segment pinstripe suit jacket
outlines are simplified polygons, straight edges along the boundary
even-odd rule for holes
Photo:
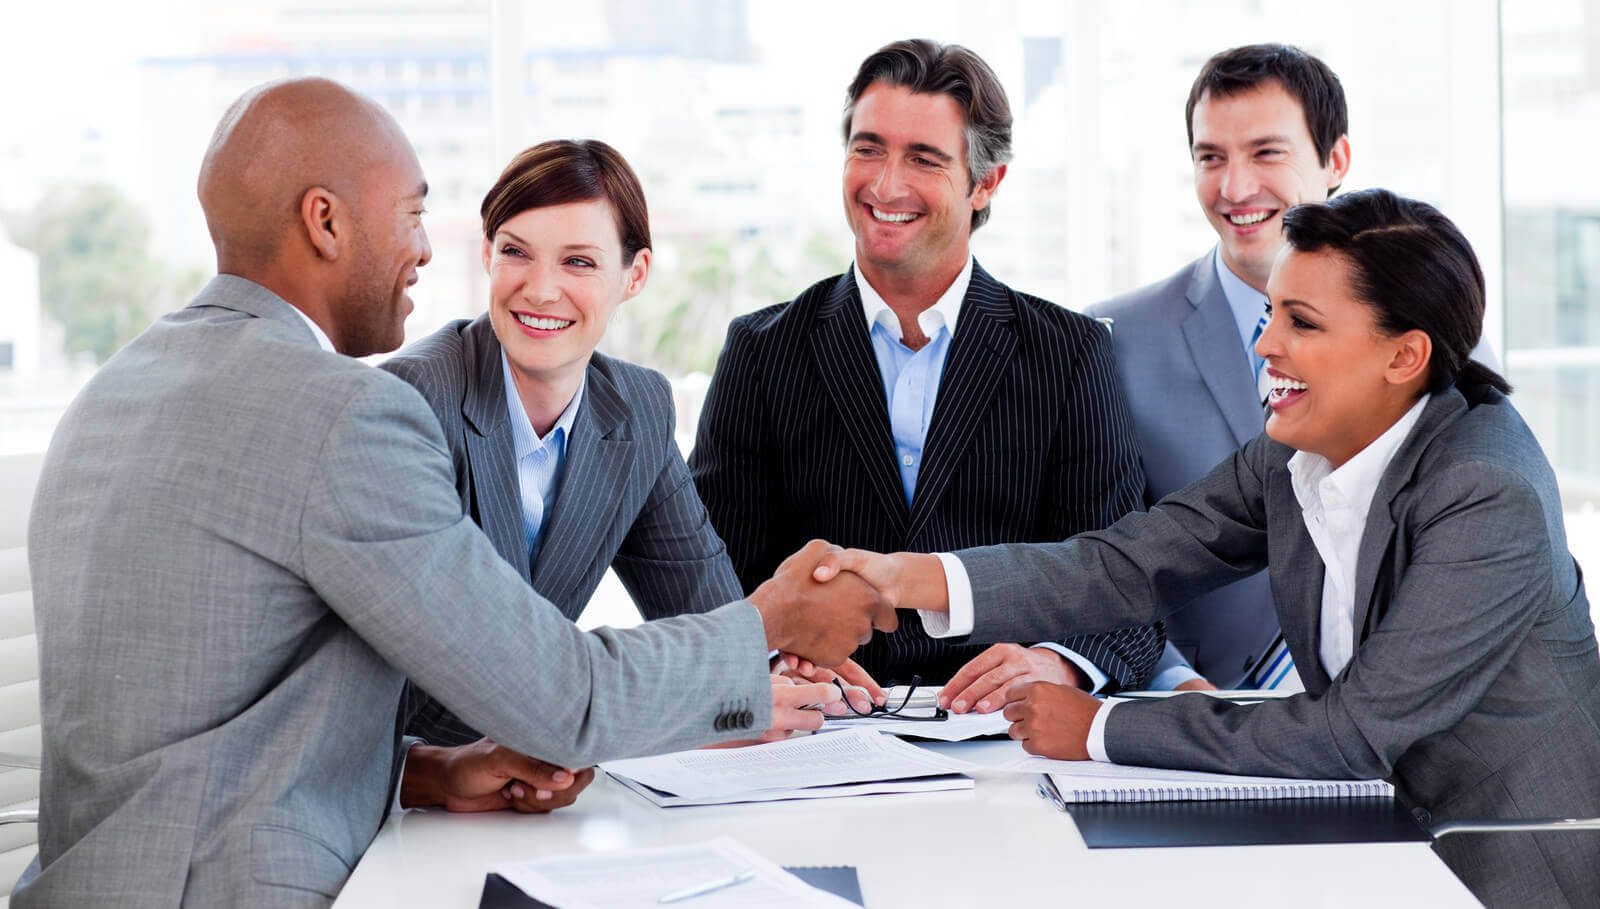
[[[1285,637],[1307,692],[1248,706],[1192,695],[1116,707],[1105,724],[1106,751],[1117,762],[1272,776],[1391,779],[1401,799],[1423,820],[1600,816],[1600,659],[1581,575],[1566,547],[1557,481],[1532,434],[1503,394],[1483,386],[1436,393],[1384,472],[1367,517],[1357,559],[1353,658],[1332,680],[1318,659],[1324,568],[1303,520],[1285,464],[1293,451],[1262,434],[1198,482],[1105,530],[1043,547],[998,546],[958,553],[974,584],[977,640],[1005,639],[1059,623],[1060,611],[1031,608],[1018,594],[1041,586],[1062,591],[1076,623],[1084,630],[1150,619],[1186,595],[1267,567]],[[1453,835],[1434,848],[1480,899],[1492,906],[1593,906],[1600,887],[1600,833]]]
[[[1146,506],[1202,477],[1263,429],[1263,413],[1248,359],[1241,346],[1234,316],[1216,273],[1212,251],[1166,279],[1090,308],[1085,314],[1115,319],[1112,341],[1118,377],[1130,407],[1146,485],[1144,496]],[[1267,577],[1263,572],[1194,598],[1164,620],[1170,648],[1175,648],[1197,671],[1222,688],[1236,687],[1276,638],[1278,625]]]
[[[942,551],[987,543],[1059,540],[1082,530],[1102,528],[1138,504],[1143,485],[1127,410],[1114,377],[1107,333],[1089,319],[1003,286],[975,264],[943,372],[912,503],[907,507],[900,482],[883,388],[854,278],[848,273],[818,282],[793,301],[733,321],[705,403],[689,466],[747,591],[763,581],[785,557],[813,538],[880,551]],[[854,658],[879,680],[908,680],[914,672],[930,683],[942,683],[983,648],[930,639],[914,611],[901,611],[899,631],[877,634]],[[1140,684],[1162,650],[1159,631],[1142,626],[1061,641],[1096,664],[1123,688]]]
[[[537,563],[529,565],[499,344],[486,314],[474,320],[456,320],[382,364],[418,389],[439,419],[449,447],[462,508],[485,532],[498,553],[568,618],[576,620],[609,567],[613,567],[647,620],[707,611],[742,597],[737,577],[699,499],[674,438],[671,388],[659,373],[595,352],[587,370],[587,387],[568,440],[565,473],[546,527]],[[414,688],[407,694],[407,733],[440,745],[475,741],[481,734]]]

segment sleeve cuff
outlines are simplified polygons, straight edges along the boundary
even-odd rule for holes
[[[1089,683],[1088,692],[1092,694],[1100,694],[1109,681],[1109,677],[1093,663],[1078,653],[1060,644],[1053,642],[1042,642],[1031,646],[1050,650],[1070,662],[1080,670]]]
[[[936,553],[944,570],[947,592],[948,612],[937,612],[918,610],[926,633],[933,638],[965,637],[971,634],[974,626],[974,609],[970,581],[962,563],[954,555],[947,553]]]
[[[406,760],[412,747],[424,743],[420,737],[406,736],[402,738],[399,773],[395,778],[395,788],[389,812],[390,817],[417,809],[406,808],[401,805],[401,794],[403,787]]]
[[[1105,702],[1100,706],[1091,724],[1086,743],[1086,749],[1091,759],[1100,762],[1113,763],[1108,755],[1105,744],[1105,727],[1109,714],[1114,706],[1112,702]]]
[[[1148,684],[1149,690],[1173,690],[1183,683],[1195,679],[1202,679],[1203,677],[1187,664],[1181,663],[1164,670],[1155,675]]]

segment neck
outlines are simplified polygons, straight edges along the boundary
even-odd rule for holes
[[[512,362],[510,371],[519,399],[534,431],[541,439],[550,432],[561,415],[571,403],[581,386],[588,359],[573,368],[554,375],[528,373]]]
[[[951,286],[967,263],[968,255],[964,250],[962,256],[931,270],[919,272],[903,272],[893,269],[881,269],[865,261],[858,255],[856,265],[862,276],[879,295],[899,320],[902,331],[902,344],[913,350],[919,349],[928,342],[917,320],[920,314],[933,306]]]
[[[326,334],[336,350],[342,353],[346,351],[327,296],[316,284],[305,277],[312,273],[312,265],[299,266],[283,263],[272,263],[253,267],[239,263],[219,260],[217,272],[245,279],[264,287],[306,315]]]
[[[1258,292],[1266,295],[1267,280],[1270,274],[1270,261],[1266,268],[1259,271],[1244,267],[1242,263],[1234,261],[1228,254],[1225,247],[1222,252],[1222,260],[1224,265],[1233,275]]]

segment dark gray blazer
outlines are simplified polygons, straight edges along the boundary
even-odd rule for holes
[[[743,736],[768,724],[770,693],[762,619],[748,602],[619,631],[580,632],[509,567],[461,510],[448,448],[433,414],[413,388],[385,372],[322,350],[291,306],[256,283],[221,275],[189,307],[166,316],[108,361],[63,415],[44,461],[29,527],[29,553],[40,654],[43,752],[39,857],[18,882],[12,906],[326,905],[338,892],[385,817],[397,751],[395,721],[403,680],[415,678],[462,717],[508,745],[569,767]],[[473,603],[472,622],[461,622],[459,602]],[[736,716],[751,727],[722,732]]]
[[[1164,280],[1087,309],[1085,314],[1114,319],[1112,338],[1117,376],[1130,407],[1145,480],[1144,501],[1146,507],[1202,477],[1263,430],[1263,412],[1248,359],[1242,347],[1232,310],[1216,275],[1214,250]],[[1196,597],[1185,604],[1175,604],[1166,621],[1169,650],[1176,649],[1191,666],[1219,687],[1235,688],[1276,638],[1278,626],[1266,573],[1260,573]]]
[[[382,366],[418,388],[440,421],[451,456],[462,510],[485,531],[496,551],[568,618],[576,621],[609,567],[613,567],[647,620],[707,611],[742,597],[739,581],[699,499],[674,437],[673,402],[669,382],[655,371],[595,353],[587,369],[587,386],[568,439],[564,478],[546,526],[537,565],[527,560],[518,477],[499,344],[487,315],[475,319],[454,321],[385,362]],[[438,744],[461,744],[481,736],[435,700],[420,698],[413,689],[407,733]]]
[[[975,264],[939,385],[913,502],[905,503],[882,382],[855,281],[849,272],[818,282],[794,300],[734,320],[705,401],[690,465],[700,492],[747,591],[755,588],[785,557],[813,538],[878,551],[943,551],[998,542],[1060,540],[1080,531],[1102,528],[1136,506],[1143,483],[1125,404],[1113,375],[1107,335],[1095,322],[1046,301],[1011,290]],[[875,633],[854,659],[880,680],[920,678],[940,685],[983,649],[928,637],[914,611],[902,611],[896,633]],[[1142,625],[1092,637],[1046,634],[1026,640],[1058,640],[1100,667],[1121,687],[1140,687],[1161,652],[1162,640],[1154,628]]]
[[[1199,591],[1267,566],[1285,636],[1308,691],[1287,699],[1241,706],[1198,695],[1117,707],[1106,724],[1106,750],[1118,762],[1276,776],[1392,779],[1403,801],[1425,819],[1600,816],[1600,659],[1579,570],[1566,549],[1561,505],[1553,473],[1532,434],[1504,396],[1483,386],[1435,395],[1386,470],[1368,515],[1357,565],[1354,657],[1336,679],[1327,678],[1318,656],[1323,565],[1304,527],[1285,464],[1293,451],[1261,435],[1204,479],[1105,530],[1055,545],[993,547],[961,553],[977,601],[975,639],[994,640],[1151,620]],[[1600,888],[1600,833],[1457,835],[1434,847],[1479,898],[1493,905],[1591,905]]]

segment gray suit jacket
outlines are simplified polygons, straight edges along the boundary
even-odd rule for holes
[[[1421,819],[1600,816],[1600,660],[1581,577],[1567,550],[1557,484],[1539,445],[1504,395],[1484,387],[1436,394],[1386,470],[1368,515],[1357,563],[1354,658],[1334,679],[1327,677],[1318,658],[1323,565],[1304,526],[1285,465],[1292,451],[1262,434],[1204,479],[1103,531],[1034,547],[1005,546],[961,552],[977,602],[975,638],[996,640],[1149,621],[1198,591],[1268,566],[1283,631],[1308,691],[1290,698],[1245,707],[1198,695],[1117,707],[1106,722],[1106,750],[1118,762],[1264,775],[1333,778],[1389,778]],[[1600,889],[1600,833],[1456,836],[1434,847],[1476,894],[1492,905],[1590,905]],[[1033,595],[1041,589],[1058,593],[1046,602]]]
[[[321,349],[290,305],[251,281],[222,275],[188,307],[164,318],[111,359],[67,410],[45,458],[30,525],[30,559],[42,670],[43,762],[39,859],[18,882],[13,905],[322,905],[335,895],[384,818],[396,754],[395,717],[404,676],[414,677],[465,719],[506,744],[567,766],[698,745],[765,726],[771,708],[760,614],[748,602],[622,631],[581,632],[529,587],[460,511],[447,444],[420,394],[391,375]],[[474,603],[474,621],[460,622],[457,602]]]
[[[597,353],[588,366],[586,389],[567,443],[565,474],[544,532],[537,564],[529,565],[513,439],[505,392],[500,346],[487,315],[451,323],[382,364],[418,389],[440,421],[450,453],[462,510],[482,528],[499,554],[569,619],[576,620],[611,565],[647,620],[707,611],[743,597],[737,576],[697,494],[675,440],[671,387],[660,373]],[[461,744],[481,737],[440,703],[411,690],[406,732],[439,744]],[[467,616],[474,604],[463,603]]]
[[[1146,507],[1197,480],[1262,431],[1264,416],[1248,360],[1240,343],[1234,316],[1216,275],[1212,251],[1166,279],[1087,309],[1086,314],[1114,319],[1112,339],[1117,375],[1130,407],[1146,483],[1144,495]],[[1169,652],[1175,649],[1197,671],[1222,688],[1236,687],[1274,641],[1278,627],[1266,574],[1259,573],[1178,605],[1166,621]],[[1160,672],[1176,661],[1168,658],[1157,668]]]

